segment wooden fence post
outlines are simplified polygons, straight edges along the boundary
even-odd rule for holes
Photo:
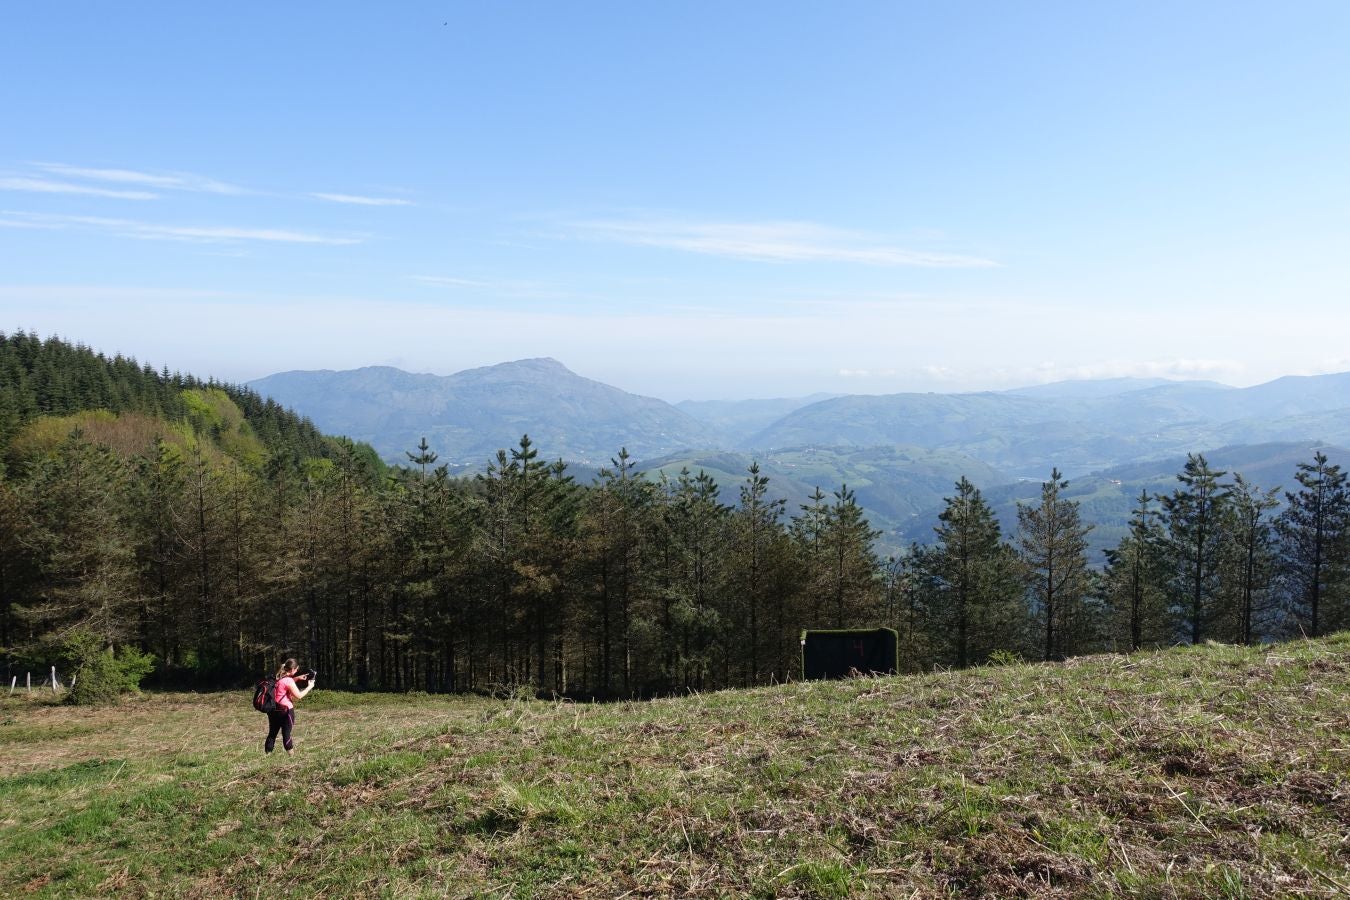
[[[17,681],[17,675],[13,675],[11,681],[11,685],[9,690],[9,694],[12,695],[15,689]]]
[[[32,690],[31,683],[31,671],[26,674],[26,684],[27,691],[30,695]]]
[[[58,692],[58,688],[55,665],[51,666],[51,686],[54,694]]]

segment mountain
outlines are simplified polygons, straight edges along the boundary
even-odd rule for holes
[[[1095,525],[1089,536],[1089,560],[1094,566],[1104,562],[1103,551],[1116,546],[1126,533],[1128,522],[1141,494],[1168,494],[1179,485],[1176,477],[1187,461],[1184,454],[1166,459],[1135,462],[1071,479],[1064,496],[1079,503],[1082,519]],[[1203,452],[1212,469],[1227,473],[1223,481],[1230,482],[1233,472],[1241,473],[1248,482],[1262,489],[1280,488],[1279,500],[1283,502],[1283,491],[1298,489],[1294,479],[1298,464],[1310,462],[1318,449],[1334,460],[1350,461],[1350,449],[1307,441],[1221,447],[1190,452]],[[1005,536],[1011,539],[1018,527],[1017,506],[1040,502],[1041,480],[1049,477],[1048,469],[1042,479],[1026,478],[1011,482],[968,475],[985,497],[999,521]],[[941,500],[899,524],[897,536],[901,544],[930,541],[944,504]]]
[[[585,465],[605,465],[623,446],[639,459],[693,447],[715,446],[715,430],[663,401],[633,394],[577,375],[555,360],[541,357],[468,370],[448,376],[413,374],[389,367],[371,367],[346,371],[293,371],[272,375],[250,383],[253,389],[303,413],[323,430],[367,441],[388,461],[406,461],[404,454],[425,437],[443,463],[478,466],[490,460],[498,449],[514,447],[526,432],[544,457]]]
[[[721,502],[734,505],[750,464],[758,461],[762,474],[770,478],[768,488],[771,499],[787,499],[786,515],[794,516],[818,487],[828,497],[843,484],[852,490],[872,526],[883,533],[877,542],[880,552],[891,553],[908,543],[909,522],[949,496],[956,481],[964,475],[982,485],[1003,485],[1013,479],[972,457],[950,452],[911,447],[888,446],[864,448],[793,448],[760,455],[732,452],[664,457],[648,461],[645,471],[649,478],[674,477],[685,467],[692,473],[705,472],[718,482]]]
[[[1007,390],[1005,393],[1044,399],[1073,399],[1096,398],[1178,383],[1170,379],[1124,377],[1120,378],[1062,381]],[[1228,387],[1215,382],[1186,382],[1193,385],[1205,385],[1218,388]]]
[[[721,446],[735,447],[743,445],[747,438],[795,410],[814,403],[840,396],[836,394],[819,393],[806,397],[744,400],[738,401],[681,401],[674,406],[717,430],[722,440]]]
[[[687,401],[678,407],[582,378],[552,359],[507,363],[446,376],[416,375],[389,368],[285,373],[251,383],[252,388],[298,410],[325,430],[371,442],[384,458],[397,461],[425,435],[443,461],[477,469],[527,432],[546,458],[564,458],[583,482],[625,445],[650,477],[675,476],[682,467],[709,472],[722,487],[722,502],[734,503],[750,462],[758,461],[774,492],[794,513],[818,485],[827,495],[846,483],[883,536],[878,545],[886,552],[914,540],[928,542],[943,500],[963,474],[983,490],[1009,533],[1015,529],[1017,504],[1037,498],[1040,484],[1055,466],[1071,480],[1070,495],[1081,502],[1084,518],[1098,525],[1091,537],[1094,559],[1119,540],[1139,491],[1168,492],[1189,452],[1205,451],[1214,467],[1239,471],[1258,486],[1290,485],[1296,465],[1311,458],[1314,447],[1350,446],[1350,374],[1283,378],[1250,388],[1148,379],[1072,382],[1001,392],[784,398],[740,401]]]
[[[823,401],[796,410],[748,439],[748,447],[767,449],[808,445],[865,447],[889,444],[911,445],[970,454],[992,466],[1025,477],[1042,477],[1053,465],[1074,476],[1137,460],[1164,459],[1207,447],[1275,441],[1308,440],[1350,444],[1350,372],[1334,375],[1285,378],[1249,388],[1233,388],[1209,382],[1173,382],[1120,392],[1106,388],[1099,394],[1060,387],[1060,396],[1024,392],[850,396]]]

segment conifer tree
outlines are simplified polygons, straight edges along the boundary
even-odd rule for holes
[[[674,655],[668,675],[671,689],[700,690],[707,688],[712,671],[714,643],[723,624],[719,608],[724,574],[721,551],[725,544],[724,526],[730,509],[719,502],[719,488],[714,479],[702,470],[695,477],[684,467],[671,487],[665,505],[665,535],[673,552],[667,559],[667,632]]]
[[[1284,558],[1284,581],[1290,609],[1299,628],[1308,636],[1315,637],[1350,624],[1347,607],[1350,582],[1350,491],[1340,465],[1330,464],[1324,452],[1316,451],[1312,463],[1299,463],[1295,477],[1301,488],[1296,492],[1286,492],[1286,508],[1279,516],[1277,526]]]
[[[29,592],[35,576],[31,551],[24,538],[31,534],[31,525],[20,496],[0,473],[0,654],[4,656],[6,677],[13,675],[18,644],[32,640],[33,634],[21,635],[16,612],[21,598]]]
[[[1081,524],[1077,502],[1066,499],[1062,493],[1069,486],[1057,469],[1053,469],[1050,480],[1042,484],[1040,505],[1019,505],[1019,541],[1023,562],[1028,572],[1031,595],[1035,605],[1035,616],[1041,636],[1041,658],[1048,661],[1077,653],[1084,646],[1088,624],[1085,620],[1084,604],[1089,588],[1086,553],[1087,543],[1086,537],[1092,527]]]
[[[821,539],[828,561],[826,589],[831,602],[834,628],[864,626],[875,612],[878,586],[876,576],[880,565],[872,545],[880,533],[871,528],[851,491],[844,485],[833,493],[834,502],[828,507]]]
[[[1225,607],[1231,611],[1227,625],[1230,640],[1248,646],[1268,631],[1271,608],[1270,598],[1276,563],[1273,529],[1268,513],[1278,506],[1277,489],[1263,490],[1250,483],[1240,474],[1235,473],[1228,506],[1231,522],[1228,528],[1232,538],[1227,545],[1230,558],[1225,566],[1231,574],[1225,580],[1234,596]]]
[[[825,604],[828,593],[827,574],[829,570],[827,550],[824,540],[829,518],[829,509],[825,502],[827,496],[818,485],[808,499],[810,504],[801,504],[797,515],[793,517],[789,529],[801,568],[805,574],[801,587],[803,598],[801,606],[803,628],[825,628],[828,622]]]
[[[1169,566],[1172,572],[1171,595],[1183,625],[1184,637],[1195,645],[1206,637],[1210,625],[1221,616],[1221,555],[1226,537],[1224,529],[1225,512],[1229,497],[1228,487],[1219,481],[1226,472],[1211,470],[1203,454],[1188,454],[1187,462],[1176,478],[1182,484],[1170,494],[1160,497]]]
[[[41,580],[31,602],[15,608],[21,621],[28,624],[39,641],[55,648],[77,631],[91,635],[106,648],[130,639],[135,616],[128,614],[140,603],[133,545],[129,532],[125,466],[109,452],[90,444],[77,429],[54,453],[39,460],[25,484],[28,518],[32,526],[25,541],[34,548]]]
[[[752,462],[740,490],[739,504],[731,516],[729,556],[731,596],[738,601],[732,617],[729,651],[739,655],[742,666],[741,684],[756,684],[762,680],[764,663],[768,662],[781,637],[784,596],[774,574],[776,568],[786,563],[785,535],[780,526],[786,499],[768,499],[769,478],[761,473],[758,462]]]
[[[938,547],[928,558],[933,596],[934,619],[948,648],[948,659],[959,668],[984,660],[994,649],[1021,650],[1025,645],[1026,616],[1022,596],[1020,566],[1011,547],[1002,541],[998,522],[978,489],[963,476],[956,485],[956,495],[947,499],[937,527]]]
[[[655,485],[635,474],[633,459],[623,447],[608,467],[600,469],[595,486],[585,495],[580,523],[587,562],[585,569],[594,606],[589,621],[594,623],[598,661],[597,685],[602,696],[614,696],[617,658],[617,680],[623,696],[631,696],[636,688],[634,666],[635,624],[650,632],[649,621],[634,621],[647,594],[650,574],[645,553],[654,523]],[[651,646],[650,650],[659,654],[659,649]]]
[[[1133,652],[1147,646],[1165,646],[1171,642],[1174,630],[1166,588],[1164,549],[1164,535],[1158,522],[1158,512],[1150,508],[1153,497],[1143,490],[1129,520],[1129,532],[1115,548],[1106,551],[1107,563],[1102,580],[1102,593],[1110,614],[1108,629],[1116,645]]]

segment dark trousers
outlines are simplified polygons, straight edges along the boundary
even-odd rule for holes
[[[274,750],[277,734],[281,733],[284,747],[288,752],[292,750],[294,746],[292,735],[295,715],[293,708],[289,710],[280,710],[268,713],[269,725],[269,730],[264,747],[266,753],[270,753]]]

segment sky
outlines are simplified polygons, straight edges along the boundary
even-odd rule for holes
[[[17,3],[0,9],[0,331],[36,331],[181,371],[240,383],[279,371],[388,365],[441,374],[522,358],[552,356],[583,376],[667,400],[1000,389],[1066,379],[1127,376],[1201,378],[1248,386],[1283,375],[1350,371],[1350,3],[1328,2],[724,2],[675,3]]]

